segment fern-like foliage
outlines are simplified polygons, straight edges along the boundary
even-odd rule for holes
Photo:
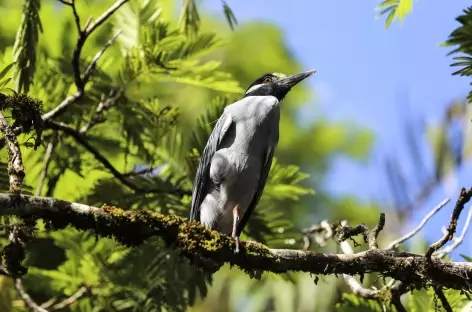
[[[455,46],[457,47],[448,54],[462,54],[453,58],[456,62],[450,66],[456,66],[461,68],[453,73],[453,75],[457,75],[469,77],[472,76],[472,40],[470,36],[472,32],[472,7],[468,7],[468,8],[464,10],[462,15],[459,16],[455,19],[461,24],[450,35],[445,45],[450,46]],[[472,100],[472,91],[470,91],[468,95],[468,101],[471,102]]]
[[[27,0],[25,2],[21,24],[18,30],[13,48],[15,64],[15,69],[14,74],[17,79],[17,92],[28,92],[34,76],[36,68],[37,48],[39,32],[42,32],[42,26],[39,16],[40,4],[40,0]]]
[[[47,168],[42,195],[53,196],[96,206],[107,204],[131,210],[147,210],[188,217],[192,187],[200,156],[216,121],[225,107],[238,99],[243,90],[233,76],[224,70],[215,54],[226,43],[214,33],[201,31],[198,27],[198,10],[193,1],[184,2],[183,25],[166,18],[162,0],[135,0],[123,5],[83,47],[80,68],[86,68],[96,54],[110,38],[110,33],[121,30],[117,42],[109,47],[95,69],[80,100],[70,105],[56,120],[79,132],[90,147],[64,132],[44,129],[43,137],[44,147],[54,141],[55,146]],[[39,222],[37,235],[28,247],[28,274],[23,280],[25,288],[34,300],[41,303],[53,297],[60,299],[70,296],[85,283],[91,291],[66,309],[70,311],[184,311],[199,298],[206,296],[213,275],[203,272],[157,238],[132,249],[125,248],[108,239],[97,239],[91,231],[80,231],[70,228],[54,231]],[[295,166],[288,166],[274,159],[265,192],[244,233],[245,237],[267,244],[271,247],[293,247],[300,235],[283,213],[288,209],[294,209],[300,197],[314,193],[300,183],[309,176]],[[76,38],[69,35],[75,24],[71,21],[62,24],[63,30],[53,32],[61,39],[51,41],[56,48],[40,43],[35,60],[34,84],[29,85],[29,95],[44,101],[44,112],[52,109],[76,91],[70,60]],[[38,184],[44,168],[46,147],[34,153],[25,148],[24,157],[28,183]],[[182,90],[198,90],[205,94],[196,105],[198,113],[188,112],[188,100],[183,101]],[[20,67],[18,58],[15,63],[0,71],[0,86],[11,86],[11,81],[7,78],[10,68]],[[0,162],[0,188],[8,190],[8,178],[5,164]],[[232,27],[237,22],[228,5],[223,1],[223,9]],[[76,3],[80,15],[91,15],[88,6]],[[50,2],[43,2],[42,15],[52,11]],[[149,172],[139,173],[141,167],[152,168]],[[265,284],[270,285],[270,277],[264,276]],[[107,160],[106,165],[96,154]],[[24,48],[27,39],[21,39]],[[46,33],[52,28],[44,26]],[[45,24],[51,19],[42,18]]]
[[[8,91],[7,85],[9,84],[12,79],[11,77],[7,77],[7,75],[13,67],[15,64],[14,62],[9,64],[2,69],[0,71],[0,93],[3,92]]]
[[[146,244],[131,250],[118,245],[114,241],[107,239],[98,240],[88,232],[80,232],[74,229],[68,229],[60,232],[52,233],[47,236],[54,239],[54,243],[65,255],[63,262],[54,270],[46,269],[35,266],[40,260],[31,261],[31,269],[25,281],[32,293],[48,289],[50,293],[60,295],[71,295],[86,282],[87,286],[100,294],[99,300],[82,300],[79,311],[98,311],[98,309],[120,311],[186,311],[187,306],[193,303],[195,299],[206,294],[208,284],[211,280],[211,276],[190,265],[187,260],[183,259],[172,250],[166,248],[163,242],[157,239],[150,241]]]

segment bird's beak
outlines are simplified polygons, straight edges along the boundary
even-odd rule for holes
[[[291,88],[306,78],[316,73],[316,70],[311,70],[301,73],[297,74],[284,78],[280,79],[274,82],[279,86]]]

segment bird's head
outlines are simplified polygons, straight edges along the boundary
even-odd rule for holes
[[[244,97],[251,96],[272,96],[276,97],[280,102],[293,87],[300,82],[306,78],[310,76],[316,72],[316,70],[311,70],[305,72],[290,76],[287,77],[286,75],[279,73],[273,73],[265,74],[260,77],[253,82],[248,88],[244,96]]]

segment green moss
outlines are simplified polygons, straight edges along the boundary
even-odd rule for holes
[[[20,93],[16,93],[10,96],[3,95],[0,99],[0,110],[11,110],[11,116],[14,121],[11,128],[15,128],[21,126],[24,133],[30,133],[33,128],[36,133],[35,143],[33,145],[35,150],[40,146],[43,127],[43,121],[41,116],[42,108],[42,102],[28,96],[28,95]]]
[[[10,243],[4,247],[1,253],[1,260],[2,266],[4,266],[8,273],[13,276],[21,276],[27,273],[27,268],[22,265],[22,263],[26,256],[24,246],[19,243]]]

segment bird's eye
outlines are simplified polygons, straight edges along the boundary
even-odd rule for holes
[[[267,83],[272,82],[272,78],[270,77],[266,77],[265,79],[264,77],[263,83]]]

